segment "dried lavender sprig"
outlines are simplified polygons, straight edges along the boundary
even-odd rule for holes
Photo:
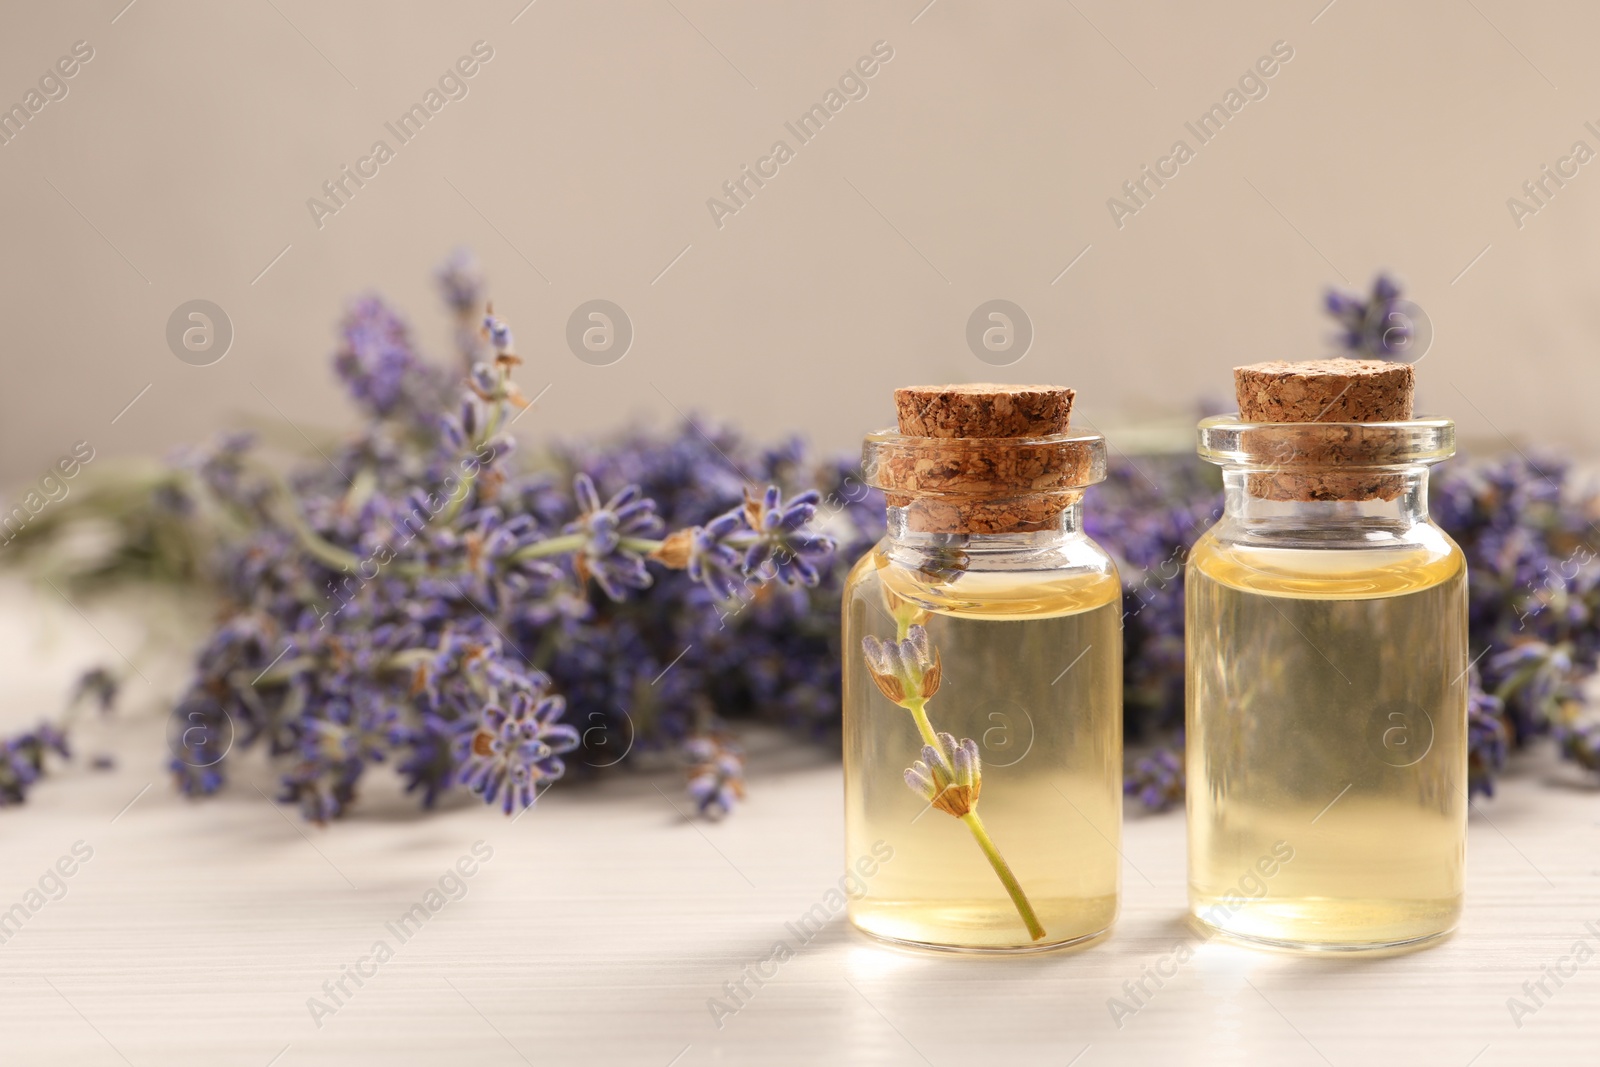
[[[937,692],[942,675],[941,658],[922,625],[909,622],[910,613],[896,611],[898,638],[889,642],[870,634],[862,638],[862,652],[869,674],[885,697],[909,712],[924,743],[920,758],[903,772],[907,786],[932,805],[964,822],[1010,897],[1034,942],[1048,936],[1016,877],[988,833],[976,810],[981,787],[981,764],[976,742],[935,731],[925,710],[930,698]]]

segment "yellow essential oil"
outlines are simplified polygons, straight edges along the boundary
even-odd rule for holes
[[[1467,661],[1465,564],[1460,551],[1439,531],[1413,546],[1384,551],[1339,551],[1225,547],[1208,535],[1194,547],[1187,576],[1188,731],[1190,902],[1195,916],[1237,937],[1306,947],[1349,948],[1392,946],[1426,940],[1453,929],[1460,914],[1464,871]]]
[[[1110,928],[1119,906],[1121,792],[1121,587],[1113,562],[1081,529],[1082,489],[1105,478],[1104,439],[1066,432],[1073,391],[1056,387],[976,385],[898,389],[899,429],[868,436],[863,464],[867,483],[886,493],[888,533],[851,571],[843,595],[843,724],[846,860],[852,867],[882,842],[894,856],[856,886],[848,907],[851,921],[864,932],[897,943],[970,951],[1015,951],[1053,947],[1090,939]]]
[[[926,710],[938,730],[977,740],[982,760],[982,793],[977,810],[1030,902],[1045,935],[1035,942],[970,832],[907,788],[900,771],[917,760],[924,743],[909,712],[880,693],[863,658],[846,654],[844,669],[844,731],[847,856],[866,855],[874,841],[888,841],[896,851],[850,908],[851,921],[870,934],[897,941],[978,949],[1054,946],[1090,938],[1110,928],[1118,909],[1121,796],[1121,589],[1115,573],[1102,564],[1084,573],[970,573],[937,585],[886,560],[880,548],[856,565],[845,588],[845,648],[850,650],[867,633],[893,634],[897,625],[885,605],[899,599],[901,616],[919,618],[942,659],[942,684]]]

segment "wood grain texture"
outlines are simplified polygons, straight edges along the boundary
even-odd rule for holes
[[[841,772],[831,758],[764,734],[753,739],[752,799],[732,820],[713,826],[683,820],[676,772],[620,775],[598,786],[558,787],[515,824],[475,804],[420,818],[380,769],[358,816],[320,831],[273,804],[270,776],[252,755],[228,793],[202,804],[178,798],[163,775],[161,694],[185,656],[137,660],[152,684],[134,683],[135,709],[97,740],[120,752],[116,771],[71,770],[39,788],[27,808],[0,813],[0,911],[11,906],[80,839],[95,853],[0,949],[0,1063],[278,1067],[362,1064],[821,1064],[1334,1064],[1495,1065],[1591,1063],[1600,1029],[1600,958],[1579,969],[1519,1030],[1505,1004],[1522,986],[1600,927],[1600,794],[1536,760],[1471,816],[1466,920],[1456,937],[1427,952],[1382,959],[1307,958],[1205,944],[1119,1029],[1106,1005],[1185,937],[1183,816],[1130,816],[1126,824],[1123,913],[1111,936],[1083,951],[1004,959],[915,954],[879,947],[835,920],[802,946],[787,928],[841,877]],[[0,624],[8,727],[47,711],[75,665],[107,655],[106,637],[133,652],[140,626],[119,614],[89,611],[104,639],[73,613],[5,584]],[[387,927],[480,839],[494,850],[465,887],[402,945]],[[382,938],[395,953],[319,1028],[306,1003]],[[784,938],[796,951],[719,1029],[706,1005]]]

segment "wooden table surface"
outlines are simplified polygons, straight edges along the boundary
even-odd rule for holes
[[[0,720],[9,729],[55,709],[76,668],[127,652],[145,677],[131,681],[129,708],[84,741],[118,752],[115,770],[70,769],[38,787],[27,807],[0,812],[0,916],[17,903],[30,914],[0,947],[0,1064],[144,1065],[547,1064],[936,1064],[1402,1064],[1447,1067],[1595,1063],[1600,1032],[1600,955],[1600,918],[1600,791],[1535,758],[1471,815],[1466,919],[1455,937],[1425,952],[1380,959],[1310,958],[1204,943],[1119,1027],[1107,1005],[1185,938],[1183,815],[1128,816],[1122,915],[1110,937],[1084,950],[1006,959],[909,953],[877,946],[836,918],[805,944],[787,929],[842,876],[840,767],[828,756],[773,735],[752,738],[751,800],[736,816],[717,826],[684,820],[677,772],[637,773],[552,791],[517,822],[466,802],[422,818],[380,769],[356,816],[322,831],[273,801],[273,775],[253,752],[225,795],[200,803],[177,797],[163,771],[165,705],[182,678],[183,639],[111,604],[78,613],[47,587],[41,594],[0,579],[0,654],[8,695]],[[782,940],[793,955],[721,1019],[707,1006]],[[1507,1001],[1541,978],[1550,992],[1536,1011],[1514,1020]],[[427,921],[397,922],[418,903]]]

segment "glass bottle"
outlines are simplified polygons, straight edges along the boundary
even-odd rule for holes
[[[1458,546],[1428,518],[1428,466],[1454,454],[1454,425],[1444,418],[1412,418],[1383,422],[1247,422],[1229,415],[1200,422],[1199,454],[1224,469],[1225,514],[1196,544],[1187,565],[1187,788],[1190,908],[1200,922],[1237,938],[1300,949],[1361,950],[1420,944],[1452,931],[1461,910],[1467,810],[1467,604],[1465,560]]]
[[[910,419],[903,405],[900,426],[967,436],[915,436],[887,430],[865,438],[864,471],[888,495],[888,534],[853,567],[843,593],[843,713],[847,860],[858,871],[861,856],[889,854],[849,902],[855,926],[885,940],[951,949],[1003,951],[1053,947],[1092,938],[1110,928],[1119,904],[1121,798],[1121,588],[1113,561],[1081,529],[1082,490],[1105,477],[1104,438],[1066,433],[1066,418],[994,422],[979,417]],[[1064,432],[999,438],[981,433],[1058,429]]]

